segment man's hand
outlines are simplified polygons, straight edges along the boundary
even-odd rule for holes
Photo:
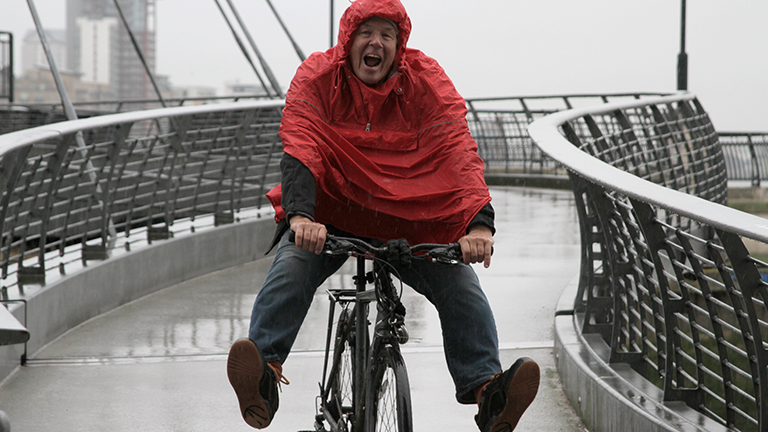
[[[319,255],[322,251],[326,240],[327,230],[323,224],[317,223],[306,217],[300,215],[296,215],[291,217],[289,222],[291,230],[295,232],[295,243],[298,248],[312,252]]]
[[[483,262],[485,268],[489,268],[491,260],[492,248],[494,243],[492,231],[487,225],[477,224],[470,227],[469,232],[458,241],[461,247],[464,263],[469,264]]]

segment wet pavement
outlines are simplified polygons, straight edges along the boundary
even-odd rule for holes
[[[238,411],[236,398],[226,378],[226,354],[234,340],[246,337],[251,306],[269,265],[269,259],[262,260],[213,273],[166,289],[88,321],[30,356],[30,361],[0,385],[0,410],[7,412],[14,432],[37,431],[249,431]],[[563,289],[579,270],[579,241],[576,211],[571,191],[515,188],[492,188],[492,195],[497,217],[495,254],[490,268],[475,267],[496,316],[503,364],[507,366],[523,355],[535,359],[542,367],[542,381],[538,396],[520,422],[517,431],[581,431],[585,429],[564,396],[555,367],[553,326],[555,305]],[[402,348],[410,377],[416,431],[475,431],[476,407],[459,405],[454,398],[454,389],[443,357],[439,323],[433,306],[407,287],[403,296],[408,313],[406,320],[412,340]],[[326,293],[321,286],[283,372],[292,383],[282,388],[280,408],[269,431],[312,430],[318,384],[321,377],[328,305]],[[326,283],[332,285],[351,285],[352,260]]]

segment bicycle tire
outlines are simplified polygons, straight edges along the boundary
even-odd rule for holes
[[[354,360],[354,315],[350,308],[343,308],[340,314],[336,329],[331,377],[329,379],[329,392],[325,402],[325,407],[336,421],[340,421],[343,414],[349,414],[354,412],[354,395],[353,380],[355,367]],[[345,425],[348,430],[353,426],[349,423]]]
[[[367,387],[366,404],[366,424],[369,430],[376,432],[413,432],[410,388],[405,363],[399,351],[390,345],[386,345],[379,350],[374,357],[375,361]]]

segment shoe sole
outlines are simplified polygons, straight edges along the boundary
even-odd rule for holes
[[[491,427],[489,432],[510,432],[514,430],[523,414],[533,401],[538,391],[540,380],[540,369],[536,362],[529,360],[522,363],[516,371],[507,388],[506,405]]]
[[[241,340],[234,343],[230,350],[227,363],[227,372],[229,380],[238,398],[241,413],[245,422],[253,428],[262,429],[270,425],[271,419],[267,405],[260,393],[260,384],[264,371],[263,367],[264,363],[255,345],[250,340]]]

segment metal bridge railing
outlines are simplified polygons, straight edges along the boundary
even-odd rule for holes
[[[724,201],[724,158],[710,120],[694,96],[686,93],[672,96],[565,111],[538,120],[529,127],[530,135],[543,151],[568,169],[579,212],[582,246],[582,261],[578,294],[574,300],[574,318],[583,333],[599,334],[610,348],[609,364],[625,363],[663,391],[663,402],[681,402],[731,429],[768,431],[768,284],[765,280],[766,258],[745,245],[744,237],[753,245],[768,244],[768,220],[717,204]],[[576,131],[589,131],[589,137]]]
[[[277,133],[284,101],[255,101],[140,111],[66,122],[0,135],[0,299],[24,297],[26,285],[43,285],[51,274],[66,274],[71,267],[79,268],[90,260],[107,258],[116,248],[128,249],[137,242],[148,242],[171,237],[179,229],[188,230],[232,222],[248,209],[257,209],[268,203],[263,194],[279,182],[282,147]]]
[[[649,96],[660,96],[658,93],[622,93],[597,95],[583,94],[570,95],[479,98],[466,100],[469,113],[467,119],[472,136],[478,142],[479,153],[486,163],[486,170],[491,173],[547,175],[566,175],[566,170],[553,160],[541,152],[534,144],[527,132],[527,126],[533,121],[549,114],[578,106],[593,105],[612,101],[631,100]]]
[[[752,186],[760,187],[762,181],[768,179],[768,133],[720,133],[719,135],[721,144],[725,155],[730,180],[741,180],[750,181]]]
[[[577,107],[593,106],[603,104],[663,95],[658,93],[630,93],[624,94],[541,96],[471,99],[466,100],[469,111],[468,122],[472,134],[478,144],[480,156],[484,159],[488,173],[543,175],[567,175],[567,170],[540,150],[533,142],[528,134],[527,127],[533,121],[553,113]],[[719,132],[718,136],[723,149],[729,180],[750,181],[753,186],[758,187],[768,178],[768,133],[749,133]],[[579,130],[574,132],[589,135],[589,130]],[[599,123],[599,117],[594,120]]]
[[[604,103],[630,100],[663,95],[659,93],[618,93],[614,94],[586,94],[543,96],[531,96],[467,99],[469,128],[479,147],[479,152],[486,164],[487,171],[491,174],[551,175],[565,177],[567,172],[562,166],[542,152],[533,142],[527,132],[527,126],[534,120],[555,112],[577,107],[592,106]],[[729,180],[745,180],[758,187],[768,176],[768,133],[719,133],[725,158]],[[0,105],[0,135],[11,132],[67,120],[59,104],[35,105]],[[140,109],[161,108],[161,103],[156,100],[129,100],[125,101],[74,102],[79,119]],[[238,96],[165,99],[167,106],[187,106],[197,104],[224,103],[267,98],[267,94]]]

